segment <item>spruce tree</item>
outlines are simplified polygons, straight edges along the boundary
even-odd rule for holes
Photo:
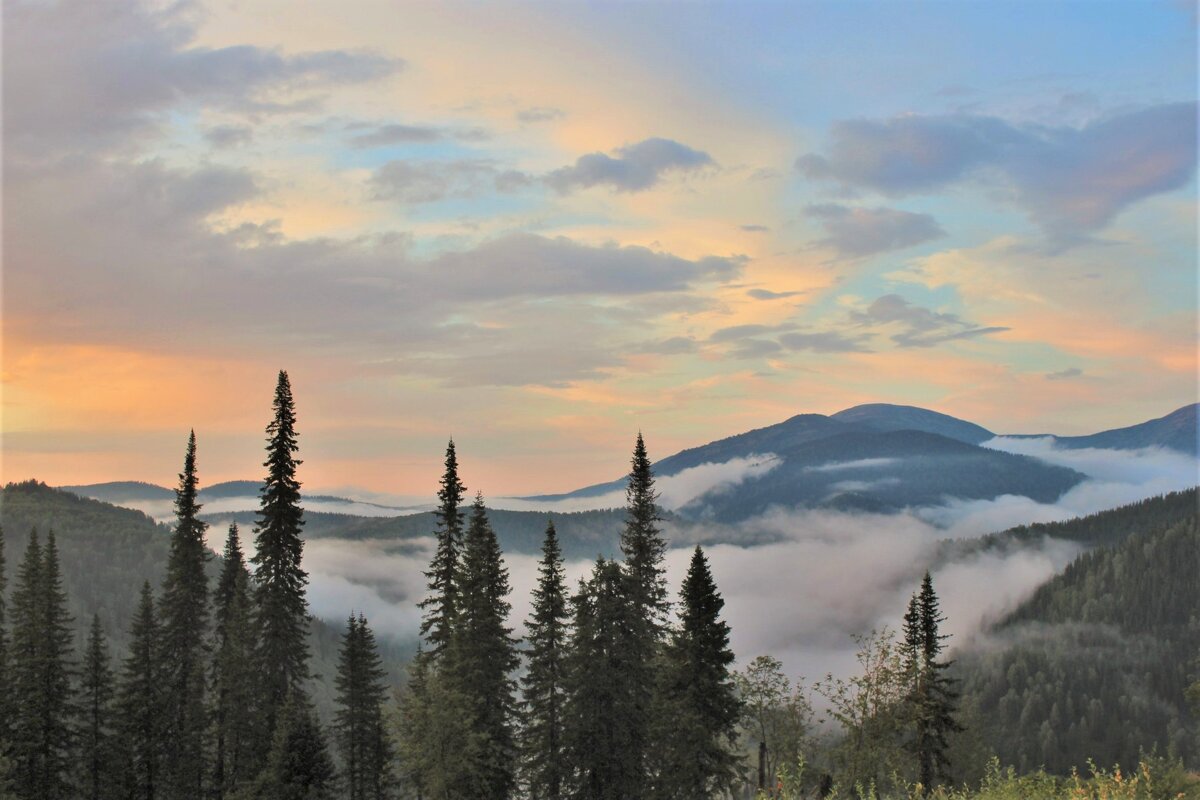
[[[274,418],[267,428],[267,474],[261,495],[256,541],[255,568],[258,678],[260,682],[260,711],[265,737],[273,736],[276,717],[289,695],[300,690],[308,675],[308,637],[309,619],[305,590],[309,578],[301,566],[303,546],[301,530],[304,523],[300,500],[300,484],[296,477],[296,469],[302,462],[294,456],[298,450],[294,402],[287,372],[280,371],[273,401]]]
[[[566,795],[576,800],[627,800],[644,796],[645,780],[642,751],[635,747],[644,725],[632,659],[631,638],[636,611],[627,594],[628,584],[619,564],[600,559],[589,580],[582,582],[572,601],[573,618],[571,644],[567,661],[564,713],[564,763],[571,767]]]
[[[526,624],[528,645],[526,674],[522,681],[524,720],[520,741],[523,782],[531,800],[564,800],[569,769],[564,762],[563,736],[567,646],[569,616],[562,553],[552,521],[547,524],[537,587],[533,590],[531,615]]]
[[[253,776],[257,734],[255,708],[254,634],[249,574],[241,547],[238,526],[234,522],[229,529],[222,557],[223,565],[214,596],[214,638],[211,683],[213,734],[212,792],[215,798],[226,797]]]
[[[122,751],[121,770],[124,777],[122,796],[134,800],[154,800],[162,796],[161,779],[164,741],[162,658],[161,634],[151,586],[146,581],[141,590],[140,601],[131,626],[129,650],[124,662],[117,697],[117,719]]]
[[[206,563],[209,558],[204,540],[207,524],[197,517],[202,506],[197,502],[196,438],[193,430],[189,436],[183,468],[175,494],[176,525],[172,537],[160,608],[162,630],[165,713],[163,796],[169,800],[185,800],[201,797],[205,791],[206,766],[205,762],[207,722],[205,696],[207,648],[206,641],[209,614]]]
[[[311,704],[304,692],[296,691],[289,694],[280,710],[265,768],[258,778],[256,790],[252,795],[260,800],[330,800],[334,797],[335,771],[324,736]]]
[[[98,615],[94,615],[87,641],[81,677],[79,740],[79,768],[78,784],[84,800],[116,800],[119,796],[117,778],[118,761],[115,750],[114,707],[115,690],[108,646]]]
[[[720,618],[724,604],[702,549],[696,546],[680,595],[680,627],[670,636],[659,681],[662,688],[656,716],[661,728],[656,737],[660,754],[654,796],[663,800],[688,800],[713,796],[720,791],[730,789],[735,779],[739,760],[736,749],[740,705],[730,669],[735,657],[729,646],[729,626]]]
[[[392,781],[390,764],[392,753],[384,726],[383,707],[386,698],[385,671],[378,653],[375,637],[363,615],[350,615],[339,656],[338,672],[335,680],[337,709],[334,723],[335,741],[342,757],[343,796],[350,800],[381,800],[391,795]]]
[[[460,769],[469,796],[478,800],[505,800],[514,792],[516,754],[514,724],[515,708],[513,672],[519,664],[511,628],[507,627],[510,587],[497,538],[488,520],[482,494],[477,494],[472,509],[462,557],[455,624],[442,670],[464,700],[470,733],[469,741],[463,743],[463,762]]]
[[[941,614],[929,571],[924,576],[920,590],[911,600],[904,621],[904,643],[910,683],[909,704],[913,721],[913,737],[911,745],[916,762],[917,781],[927,796],[938,782],[949,780],[949,736],[964,730],[955,718],[958,696],[954,680],[946,673],[953,662],[939,660],[947,635],[940,634],[940,625],[946,620]]]
[[[463,514],[460,508],[466,488],[459,479],[455,445],[451,438],[446,449],[443,475],[438,493],[439,504],[434,513],[437,520],[435,535],[437,546],[427,575],[429,596],[419,604],[425,613],[419,632],[429,645],[425,652],[428,657],[436,657],[450,638],[457,605],[458,573],[463,542]]]
[[[62,586],[58,553],[53,533],[48,534],[46,546],[42,548],[34,530],[19,573],[13,600],[13,689],[15,696],[13,719],[13,747],[14,789],[17,797],[41,800],[57,800],[69,796],[72,759],[72,716],[71,619],[66,610],[66,596]]]
[[[634,689],[633,724],[628,745],[643,773],[653,773],[649,755],[650,749],[660,749],[660,744],[653,743],[656,662],[661,655],[665,639],[667,615],[669,607],[664,565],[666,543],[658,526],[660,519],[651,465],[641,432],[636,439],[626,493],[627,503],[626,520],[620,543],[624,558],[625,591],[632,607],[631,632],[628,645],[628,677]]]

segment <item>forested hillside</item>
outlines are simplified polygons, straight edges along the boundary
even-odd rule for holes
[[[988,747],[1023,772],[1042,766],[1062,773],[1090,758],[1101,764],[1135,764],[1142,750],[1154,748],[1194,764],[1200,748],[1195,710],[1189,710],[1184,693],[1200,671],[1200,534],[1194,491],[1172,495],[1063,525],[1039,527],[1039,532],[1109,545],[1085,553],[994,628],[995,645],[963,656],[957,666],[963,692]]]
[[[73,619],[76,648],[81,651],[93,613],[99,615],[103,629],[119,660],[128,647],[130,625],[139,604],[139,590],[145,580],[158,587],[165,574],[170,543],[170,527],[156,523],[140,512],[77,496],[32,480],[8,485],[0,489],[0,522],[6,539],[8,584],[13,586],[21,556],[33,527],[44,537],[52,530],[57,538],[69,612]],[[312,696],[319,710],[326,713],[332,705],[332,683],[336,668],[339,631],[326,621],[314,620],[309,634],[313,649],[313,672],[317,679]],[[385,641],[380,644],[390,673],[397,678],[411,653],[407,648]],[[207,568],[213,582],[221,569],[221,559],[214,555]],[[243,539],[251,537],[253,514],[243,529]],[[224,539],[224,528],[210,531],[215,542]]]

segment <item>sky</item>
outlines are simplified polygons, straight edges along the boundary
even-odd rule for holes
[[[1190,2],[944,2],[294,3],[271,0],[142,3],[123,0],[12,1],[3,13],[3,479],[69,484],[128,479],[174,484],[190,428],[197,430],[201,482],[258,477],[276,372],[287,369],[296,395],[305,486],[424,496],[434,491],[447,438],[456,438],[465,483],[490,495],[566,491],[621,475],[640,429],[654,458],[805,412],[830,413],[864,401],[932,407],[1003,433],[1086,433],[1160,416],[1197,399],[1196,10]]]

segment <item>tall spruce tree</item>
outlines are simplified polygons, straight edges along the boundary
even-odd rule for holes
[[[958,701],[957,682],[946,673],[953,662],[939,660],[947,635],[940,634],[940,625],[947,620],[941,614],[929,571],[924,575],[920,591],[912,597],[904,621],[904,646],[910,690],[909,704],[913,728],[911,746],[916,762],[917,779],[925,795],[929,794],[937,782],[950,780],[949,735],[964,730],[955,718]]]
[[[463,515],[461,507],[466,488],[459,479],[455,446],[452,438],[446,449],[443,474],[438,493],[439,505],[434,511],[437,522],[435,534],[437,545],[427,576],[429,596],[419,604],[425,612],[420,631],[428,645],[425,651],[427,657],[436,657],[450,638],[457,607],[458,579],[463,541]]]
[[[566,795],[576,800],[627,800],[644,796],[646,780],[642,751],[636,747],[645,725],[636,683],[631,643],[637,610],[628,597],[628,582],[618,563],[599,559],[589,580],[583,581],[572,599],[572,635],[567,663],[564,714],[564,762],[571,768]]]
[[[176,525],[173,532],[160,605],[165,713],[163,797],[169,800],[190,800],[204,795],[207,775],[205,760],[208,723],[205,700],[207,647],[206,642],[209,614],[206,563],[209,558],[205,543],[207,524],[199,519],[198,482],[196,467],[196,438],[193,430],[189,435],[183,467],[175,494]]]
[[[532,597],[532,611],[527,623],[527,671],[522,681],[524,721],[520,739],[523,782],[531,800],[563,800],[566,796],[568,768],[564,761],[564,740],[563,736],[567,648],[570,618],[562,553],[554,525],[551,520],[547,525],[539,570],[539,578]]]
[[[222,569],[214,595],[214,636],[211,681],[213,740],[212,769],[212,795],[217,798],[226,797],[253,777],[257,733],[255,707],[254,633],[250,587],[251,578],[242,552],[238,526],[234,522],[229,528],[222,556]]]
[[[736,750],[740,705],[730,668],[735,658],[729,646],[729,626],[721,618],[724,602],[716,586],[704,551],[697,545],[680,592],[680,627],[671,634],[659,680],[661,690],[655,718],[659,722],[656,779],[654,796],[660,800],[687,800],[710,797],[731,788],[736,779],[739,757]]]
[[[267,475],[261,493],[254,559],[257,638],[257,666],[259,683],[259,710],[265,741],[271,741],[278,712],[291,694],[298,691],[309,676],[308,663],[309,649],[307,640],[309,621],[305,589],[309,578],[301,566],[303,547],[301,532],[304,522],[296,470],[302,462],[295,455],[298,450],[294,401],[287,372],[280,370],[273,402],[274,416],[267,428]]]
[[[331,800],[335,795],[335,771],[322,730],[310,701],[302,691],[295,691],[290,693],[279,710],[278,720],[264,770],[258,777],[253,796],[259,800]]]
[[[115,691],[107,641],[98,615],[94,615],[89,631],[84,656],[79,699],[80,721],[78,728],[78,786],[84,800],[116,800],[120,797],[116,771],[119,764],[116,752],[114,699]]]
[[[464,744],[461,772],[470,797],[480,800],[505,800],[514,793],[516,753],[514,726],[515,706],[513,672],[519,663],[511,628],[507,626],[510,586],[497,538],[488,520],[482,494],[476,494],[463,549],[456,614],[443,673],[456,685],[458,693],[465,700],[470,736]]]
[[[644,775],[654,773],[656,766],[651,763],[650,751],[660,749],[661,744],[653,742],[656,665],[664,646],[669,605],[664,565],[666,543],[659,526],[660,519],[652,469],[643,438],[639,431],[635,444],[626,492],[626,519],[620,542],[624,558],[625,591],[632,607],[631,630],[628,645],[628,679],[634,688],[633,723],[628,746]],[[632,798],[642,797],[641,789]]]
[[[13,638],[12,687],[15,697],[13,712],[13,792],[23,800],[58,800],[70,794],[73,701],[71,655],[72,621],[67,612],[56,542],[51,531],[43,548],[34,530],[19,571],[13,599]]]
[[[341,756],[343,796],[349,800],[383,800],[391,795],[393,784],[391,772],[391,747],[384,725],[383,708],[387,694],[386,677],[378,651],[375,638],[364,615],[350,615],[339,655],[338,672],[335,679],[337,709],[335,714],[334,737]]]
[[[142,587],[138,607],[131,626],[129,650],[124,662],[117,695],[117,717],[121,748],[122,796],[131,800],[155,800],[162,796],[161,781],[164,729],[163,709],[162,650],[161,633],[150,583],[146,582]]]

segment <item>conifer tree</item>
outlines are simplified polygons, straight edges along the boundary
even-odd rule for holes
[[[335,681],[338,707],[335,718],[335,741],[342,757],[344,797],[350,800],[381,800],[391,795],[392,783],[390,762],[392,755],[384,726],[383,707],[386,698],[385,671],[378,653],[375,637],[362,614],[348,618],[339,658],[338,672]]]
[[[724,605],[701,547],[696,546],[680,595],[680,627],[672,635],[665,654],[663,672],[660,677],[661,699],[657,707],[659,758],[654,796],[663,800],[689,800],[713,796],[719,791],[730,788],[736,777],[739,759],[735,749],[740,706],[730,669],[735,657],[729,646],[729,626],[720,617]]]
[[[949,780],[949,736],[963,729],[955,718],[958,696],[954,680],[946,673],[953,662],[939,660],[947,635],[940,634],[940,625],[946,620],[941,614],[929,571],[924,576],[920,591],[912,597],[904,621],[904,646],[910,685],[909,703],[913,720],[913,737],[911,746],[916,760],[917,781],[928,796],[937,781]]]
[[[632,607],[631,630],[628,645],[628,679],[634,688],[633,724],[630,733],[629,747],[644,774],[653,772],[649,751],[660,747],[652,741],[656,663],[664,645],[669,604],[663,562],[667,545],[658,526],[660,519],[652,469],[643,438],[639,431],[635,444],[626,492],[627,512],[620,543],[624,558],[625,589]]]
[[[482,494],[477,494],[472,510],[462,556],[456,615],[443,671],[464,701],[470,733],[469,741],[463,743],[463,761],[460,771],[470,797],[480,800],[506,800],[515,790],[515,683],[511,675],[519,663],[507,618],[510,609],[508,572],[504,565],[496,536],[488,520]]]
[[[426,655],[435,658],[449,640],[457,607],[458,573],[463,542],[463,514],[460,508],[466,488],[459,479],[455,445],[451,438],[446,449],[443,475],[438,493],[439,505],[434,511],[437,522],[435,534],[437,545],[427,576],[429,596],[419,604],[425,613],[421,626],[421,634],[428,644]]]
[[[533,591],[531,615],[527,622],[528,668],[522,683],[523,692],[524,722],[520,738],[523,781],[531,800],[564,800],[569,769],[564,762],[563,737],[567,646],[569,616],[562,553],[552,520],[547,525],[537,587]]]
[[[115,693],[108,646],[98,615],[94,615],[87,641],[81,678],[79,741],[79,787],[84,800],[115,800],[119,797],[116,775],[117,760],[115,750],[113,705]]]
[[[582,582],[572,601],[573,620],[571,644],[567,662],[564,716],[564,761],[572,769],[566,794],[574,800],[628,800],[644,796],[645,780],[642,751],[634,746],[644,724],[634,675],[630,641],[636,611],[627,594],[628,583],[619,564],[601,559],[597,563],[589,580]]]
[[[187,800],[204,795],[206,772],[205,762],[207,721],[205,700],[206,640],[209,614],[207,577],[205,567],[208,557],[204,537],[208,525],[197,517],[202,506],[197,501],[196,438],[193,430],[189,436],[183,468],[175,494],[176,525],[173,533],[160,605],[165,713],[163,796],[169,800]]]
[[[162,796],[161,779],[163,754],[162,673],[161,633],[150,584],[146,581],[141,590],[139,604],[131,626],[129,651],[124,663],[118,688],[117,707],[118,727],[123,755],[121,761],[123,780],[122,796],[134,800],[154,800]]]
[[[217,798],[224,798],[252,777],[256,747],[254,639],[250,577],[241,547],[238,526],[234,522],[229,529],[222,557],[223,565],[214,596],[214,646],[211,681],[213,712],[213,735],[212,794]]]
[[[45,547],[41,547],[35,531],[31,535],[13,599],[13,689],[15,696],[13,719],[13,760],[15,793],[20,799],[55,800],[67,797],[70,789],[72,700],[71,669],[71,619],[66,610],[66,596],[62,586],[58,553],[53,532],[48,535]]]
[[[295,691],[289,694],[280,710],[265,768],[257,780],[257,790],[253,795],[261,800],[331,800],[334,796],[335,771],[324,736],[311,703],[303,692]]]
[[[262,488],[254,558],[257,637],[257,666],[260,685],[260,712],[265,738],[273,735],[276,717],[289,695],[299,690],[308,676],[308,637],[309,619],[305,590],[309,578],[301,566],[303,546],[301,531],[304,522],[300,499],[300,484],[296,477],[296,469],[302,462],[294,456],[298,450],[294,402],[287,372],[280,371],[273,401],[274,418],[267,428],[267,475]]]

